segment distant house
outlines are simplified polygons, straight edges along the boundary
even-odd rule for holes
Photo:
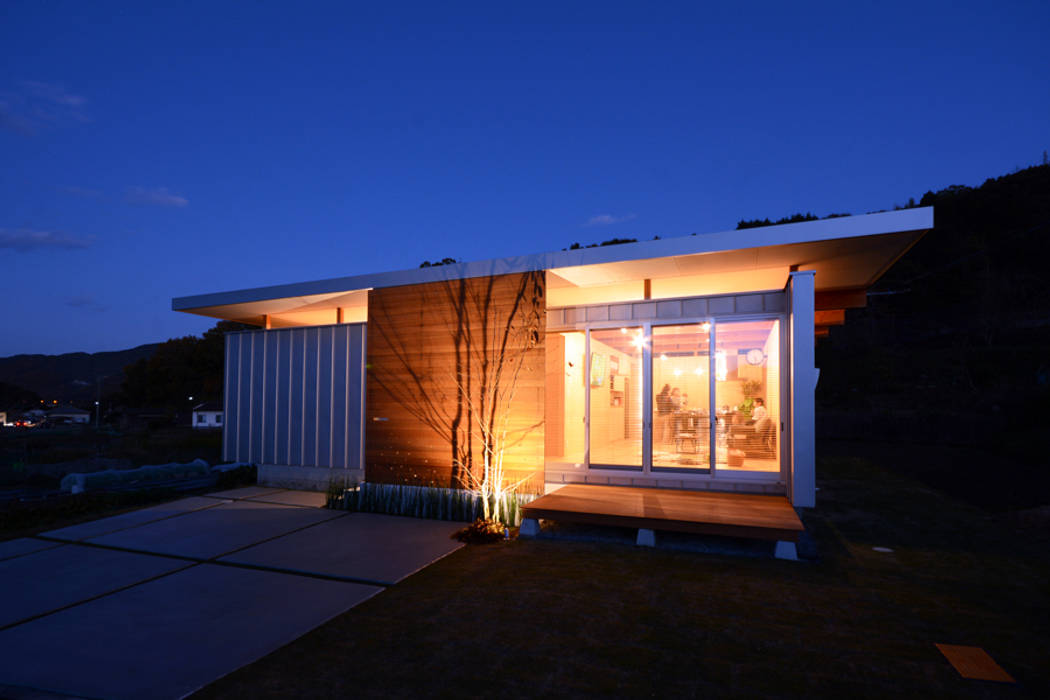
[[[194,407],[192,413],[192,427],[201,429],[208,428],[221,428],[223,425],[223,409],[220,403],[214,402],[205,402]]]
[[[63,422],[81,424],[86,424],[90,422],[91,416],[91,412],[86,410],[80,409],[68,404],[56,405],[47,414],[49,420],[53,422]]]

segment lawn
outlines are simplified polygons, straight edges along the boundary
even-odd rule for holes
[[[540,696],[617,697],[1050,697],[1046,634],[1050,627],[1050,560],[1046,525],[1023,524],[1011,514],[986,512],[884,469],[842,447],[820,458],[818,508],[803,516],[821,557],[814,563],[645,549],[610,543],[538,540],[466,547],[279,650],[201,690],[195,697],[536,697]],[[939,643],[981,646],[1019,681],[1015,686],[962,679],[933,645]],[[893,548],[892,554],[873,551],[874,546]]]

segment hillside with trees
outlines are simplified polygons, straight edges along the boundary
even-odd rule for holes
[[[1050,457],[1046,444],[1046,417],[1050,411],[1050,277],[1044,269],[1050,246],[1050,165],[1043,164],[990,180],[978,187],[953,186],[923,195],[918,205],[935,207],[935,228],[894,265],[869,294],[867,308],[848,311],[847,322],[817,344],[817,363],[822,372],[817,392],[819,436],[825,438],[891,439],[915,444],[915,462],[907,469],[946,490],[981,490],[980,499],[992,503],[1039,503],[1050,486]]]
[[[0,381],[13,387],[2,394],[4,401],[0,408],[19,407],[27,400],[31,403],[42,399],[63,402],[92,403],[98,395],[107,396],[118,390],[123,380],[123,370],[126,365],[148,357],[156,350],[158,344],[152,343],[121,351],[90,353],[81,352],[58,355],[24,354],[0,358]]]

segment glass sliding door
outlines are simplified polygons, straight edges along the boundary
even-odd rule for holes
[[[585,422],[586,400],[586,333],[579,331],[547,334],[546,339],[545,404],[545,424],[544,435],[546,460],[551,463],[581,466],[586,462],[586,429]]]
[[[555,332],[547,335],[545,397],[545,455],[548,463],[577,468],[636,470],[645,473],[716,474],[721,472],[773,476],[781,471],[781,320],[767,319],[694,321],[672,325],[641,325]]]
[[[714,375],[717,419],[716,444],[716,469],[755,472],[780,472],[780,322],[776,319],[719,322],[715,330]]]
[[[710,472],[710,323],[695,323],[686,325],[660,326],[652,328],[652,374],[651,389],[653,413],[652,466],[653,470],[684,470],[698,472]]]
[[[590,467],[642,469],[644,421],[643,388],[645,381],[644,371],[648,342],[642,327],[609,328],[589,330],[588,365],[589,461]]]

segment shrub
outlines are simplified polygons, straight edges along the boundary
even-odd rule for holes
[[[484,510],[481,496],[477,492],[459,489],[393,484],[379,484],[366,482],[346,489],[330,483],[327,507],[336,509],[456,521],[471,522],[482,517]],[[535,494],[511,493],[504,496],[500,505],[501,522],[510,527],[519,526],[521,518],[521,506],[535,499]],[[490,512],[496,511],[494,498],[490,503]]]
[[[470,544],[488,544],[504,540],[507,536],[507,530],[504,524],[496,520],[486,519],[477,519],[468,526],[451,535],[453,539]]]

